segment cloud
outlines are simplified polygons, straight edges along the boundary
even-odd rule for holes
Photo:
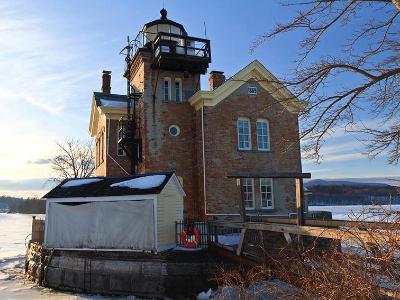
[[[28,160],[27,163],[30,164],[45,165],[51,163],[51,160],[49,159],[38,159],[34,160]]]
[[[32,179],[14,180],[0,180],[0,190],[19,191],[41,190],[55,186],[56,185],[52,182],[48,181],[48,179],[44,178],[30,178]]]

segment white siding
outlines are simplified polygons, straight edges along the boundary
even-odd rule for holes
[[[164,247],[169,246],[175,245],[176,239],[175,234],[175,222],[183,219],[183,197],[181,193],[175,183],[172,177],[157,198],[157,234],[158,248],[160,249]]]

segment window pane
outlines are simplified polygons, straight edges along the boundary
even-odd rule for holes
[[[177,103],[181,103],[181,92],[180,81],[175,81],[175,91],[176,101]]]
[[[168,80],[164,80],[164,101],[168,101],[170,100],[169,97],[169,82]]]
[[[243,120],[239,119],[237,122],[238,139],[239,149],[246,149],[246,150],[250,149],[250,122],[247,120]]]
[[[243,199],[245,207],[246,208],[250,208],[250,209],[254,208],[254,198],[253,183],[253,179],[251,178],[243,178],[245,179],[241,179],[241,183],[243,191]]]
[[[262,208],[273,208],[273,202],[272,183],[272,179],[270,178],[261,178],[260,181],[260,188],[261,200],[261,204]]]
[[[269,150],[269,140],[268,123],[265,121],[258,121],[256,122],[257,134],[257,141],[258,149],[261,150]]]

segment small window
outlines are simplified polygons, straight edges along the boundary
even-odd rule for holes
[[[261,207],[265,209],[270,209],[274,208],[273,195],[273,189],[272,178],[260,178],[260,185],[261,203]]]
[[[238,143],[238,145],[239,150],[249,150],[251,149],[251,145],[250,134],[251,136],[250,127],[250,122],[248,119],[240,118],[237,122]]]
[[[169,78],[165,78],[164,80],[163,89],[163,99],[165,102],[169,102],[171,98],[170,85],[170,80]]]
[[[254,201],[254,179],[252,178],[244,178],[242,179],[241,180],[241,184],[243,192],[242,192],[245,209],[253,209],[255,208]]]
[[[176,103],[182,103],[182,88],[181,81],[180,79],[176,79],[175,82],[175,97]]]
[[[169,132],[171,136],[178,136],[180,134],[180,130],[179,126],[175,125],[171,125],[169,128]]]
[[[126,153],[122,147],[118,142],[118,141],[122,139],[124,134],[123,132],[123,128],[118,128],[117,137],[118,135],[117,144],[117,156],[126,156]]]
[[[255,86],[248,86],[248,94],[251,95],[257,95],[257,87]]]
[[[264,120],[257,120],[256,124],[257,134],[257,144],[258,150],[263,151],[268,151],[270,150],[269,133],[269,126],[268,121]]]

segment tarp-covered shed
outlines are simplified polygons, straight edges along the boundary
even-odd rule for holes
[[[155,251],[161,251],[175,246],[175,221],[183,219],[183,198],[185,194],[179,181],[174,173],[159,173],[152,174],[118,177],[96,177],[65,180],[43,197],[47,200],[46,211],[45,246],[49,248],[62,249],[77,249]]]

